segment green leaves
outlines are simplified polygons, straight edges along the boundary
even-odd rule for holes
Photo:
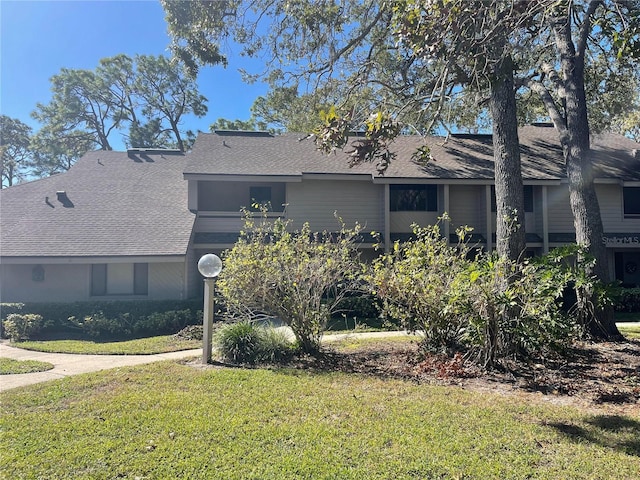
[[[270,218],[264,209],[261,218],[255,220],[248,211],[241,239],[224,256],[225,267],[218,282],[219,288],[232,315],[246,320],[267,315],[278,318],[291,327],[300,346],[306,352],[317,351],[320,347],[320,338],[332,313],[336,312],[344,297],[362,288],[359,280],[360,266],[355,242],[361,228],[347,229],[337,221],[338,232],[312,232],[308,224],[304,224],[299,230],[292,231],[290,222],[279,218]]]

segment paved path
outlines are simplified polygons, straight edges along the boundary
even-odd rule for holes
[[[48,371],[22,374],[0,375],[0,391],[79,374],[126,366],[145,364],[165,360],[175,360],[202,356],[202,348],[196,349],[151,355],[90,355],[51,353],[32,351],[14,347],[7,341],[0,341],[0,357],[21,360],[37,360],[53,364],[54,368]],[[327,335],[322,340],[326,342],[335,341],[349,337],[382,337],[408,335],[404,332],[372,332],[368,333],[354,333]]]
[[[202,349],[196,349],[152,355],[86,355],[49,353],[33,351],[13,347],[6,341],[0,341],[0,357],[22,360],[37,360],[53,364],[54,368],[48,371],[24,374],[0,375],[0,391],[60,378],[73,375],[126,366],[145,364],[165,360],[174,360],[202,356]],[[394,332],[371,332],[324,335],[323,342],[337,341],[346,338],[380,338],[392,336],[407,336],[407,332],[398,331]],[[623,324],[640,328],[640,322],[628,323]]]

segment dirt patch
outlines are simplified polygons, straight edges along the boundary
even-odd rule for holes
[[[288,365],[296,368],[364,374],[430,384],[456,385],[471,389],[506,394],[535,396],[543,401],[599,409],[605,406],[608,410],[640,416],[640,341],[634,340],[617,343],[582,343],[577,345],[564,357],[549,358],[529,363],[513,361],[506,362],[498,369],[491,371],[482,370],[459,355],[452,357],[420,353],[418,344],[380,340],[355,347],[344,348],[339,345],[329,347],[318,357],[304,356],[296,359]]]

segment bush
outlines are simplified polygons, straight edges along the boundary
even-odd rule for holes
[[[620,288],[614,299],[614,307],[617,312],[640,312],[640,288]]]
[[[373,288],[382,301],[383,313],[399,320],[404,329],[424,331],[424,348],[450,354],[458,350],[466,350],[467,356],[486,366],[492,365],[499,359],[512,355],[528,357],[544,355],[547,351],[564,348],[579,332],[576,321],[561,309],[561,298],[568,284],[573,284],[596,291],[593,281],[586,276],[584,266],[570,267],[568,259],[577,257],[575,248],[557,249],[548,256],[519,263],[499,258],[494,254],[478,254],[470,261],[470,250],[463,242],[453,248],[440,234],[439,225],[414,229],[416,240],[400,245],[395,243],[393,252],[374,261],[369,279]],[[461,239],[466,232],[463,228],[459,233]]]
[[[116,301],[52,303],[2,304],[2,316],[17,311],[39,315],[46,321],[40,334],[75,334],[88,335],[94,338],[107,335],[124,337],[132,335],[163,334],[174,333],[185,326],[202,322],[202,300],[160,301]]]
[[[270,327],[262,327],[248,321],[242,321],[236,323],[228,324],[219,329],[214,336],[214,345],[222,358],[226,361],[237,364],[275,363],[287,360],[294,353],[295,348],[289,341],[284,331]]]
[[[312,233],[308,224],[303,225],[301,230],[294,232],[287,231],[290,223],[279,218],[272,221],[264,216],[261,222],[255,222],[247,212],[244,230],[241,237],[231,250],[225,252],[225,267],[217,283],[230,314],[239,318],[251,318],[265,314],[279,318],[292,329],[301,348],[307,353],[319,350],[321,336],[332,314],[336,312],[345,296],[362,289],[359,277],[361,269],[356,243],[359,227],[354,230],[348,230],[343,227],[338,235],[329,232]]]
[[[24,314],[10,313],[4,323],[5,334],[10,338],[12,342],[17,342],[27,340],[38,333],[42,328],[43,324],[43,320],[40,315],[32,314]]]

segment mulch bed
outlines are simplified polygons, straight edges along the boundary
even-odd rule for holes
[[[369,343],[355,349],[351,348],[330,347],[317,357],[306,356],[298,357],[290,363],[290,367],[323,371],[337,371],[400,379],[420,383],[461,386],[465,388],[505,393],[534,394],[552,402],[592,407],[607,406],[621,406],[625,412],[640,414],[640,341],[632,340],[623,342],[579,343],[564,357],[549,358],[529,363],[513,361],[504,362],[499,368],[489,371],[481,369],[457,355],[452,358],[447,356],[421,353],[417,343],[385,341]]]

